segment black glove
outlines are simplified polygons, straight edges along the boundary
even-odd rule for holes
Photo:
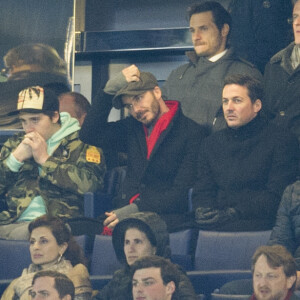
[[[196,221],[197,224],[201,226],[205,226],[209,227],[215,225],[221,225],[229,221],[235,220],[238,216],[237,211],[233,208],[229,208],[222,210],[220,210],[209,208],[200,207],[196,209],[195,217]]]

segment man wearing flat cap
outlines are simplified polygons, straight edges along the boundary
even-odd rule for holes
[[[28,233],[27,226],[30,221],[46,213],[50,215],[65,218],[70,218],[83,216],[83,194],[88,191],[94,191],[103,187],[103,180],[105,169],[105,165],[102,155],[102,149],[87,145],[80,141],[78,136],[80,127],[78,121],[70,116],[69,113],[59,113],[59,101],[55,93],[47,87],[35,86],[21,91],[18,98],[17,109],[14,113],[18,115],[23,127],[24,131],[8,139],[1,149],[0,158],[0,198],[1,202],[0,221],[0,238],[11,239],[26,239]]]
[[[164,101],[161,96],[161,92],[156,79],[150,72],[139,72],[137,66],[133,65],[126,68],[114,78],[109,80],[99,101],[87,116],[80,133],[80,138],[85,142],[102,148],[107,151],[111,149],[127,153],[128,161],[126,176],[122,189],[114,201],[115,210],[106,213],[105,225],[112,229],[118,222],[131,213],[139,211],[152,211],[157,213],[167,222],[169,232],[178,230],[187,225],[187,221],[193,220],[188,214],[188,190],[193,184],[196,173],[196,159],[199,145],[206,135],[204,128],[183,115],[179,101]],[[117,109],[124,108],[129,111],[130,117],[114,122],[107,121],[112,105]]]

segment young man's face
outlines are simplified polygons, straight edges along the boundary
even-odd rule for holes
[[[58,130],[57,126],[58,119],[59,121],[59,116],[58,112],[55,112],[55,115],[51,118],[48,116],[42,113],[27,113],[24,112],[20,113],[19,118],[22,124],[25,133],[29,133],[34,131],[39,133],[46,141]]]
[[[261,255],[256,262],[253,274],[253,286],[255,295],[257,300],[284,300],[289,290],[293,285],[296,279],[296,276],[286,277],[283,269],[283,265],[277,268],[273,268],[268,265],[267,259],[265,255]]]
[[[225,86],[223,90],[222,101],[224,115],[228,126],[232,128],[238,128],[250,122],[254,118],[255,118],[257,114],[261,108],[261,102],[258,98],[253,104],[248,94],[248,90],[246,87],[235,84],[230,84]]]
[[[170,300],[175,290],[175,286],[173,281],[169,282],[165,286],[161,277],[161,273],[160,268],[151,267],[151,268],[140,269],[135,272],[133,277],[132,286],[133,284],[132,291],[134,300]]]
[[[146,92],[137,96],[130,96],[124,95],[122,98],[123,105],[128,109],[130,113],[134,118],[142,123],[146,126],[149,127],[155,123],[159,119],[161,111],[160,110],[160,105],[158,100],[161,96],[160,90],[158,87],[153,90]]]
[[[209,58],[215,55],[224,51],[226,46],[226,41],[229,27],[226,23],[221,31],[219,30],[214,22],[212,12],[210,11],[191,15],[190,21],[190,30],[195,52],[199,56],[203,56]]]
[[[294,4],[293,15],[293,28],[294,34],[295,44],[300,44],[300,1],[297,1],[295,5]]]
[[[62,298],[59,297],[59,293],[58,292],[55,288],[55,281],[53,277],[46,276],[44,277],[40,277],[36,279],[32,288],[30,292],[31,296],[31,299],[36,300],[43,300],[41,299],[48,300],[64,300],[71,299],[69,295]]]

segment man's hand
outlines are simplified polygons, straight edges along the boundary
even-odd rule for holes
[[[20,162],[24,162],[23,161],[32,157],[32,150],[30,146],[23,142],[25,141],[23,140],[12,153],[15,158]]]
[[[208,208],[200,207],[196,209],[196,213],[195,216],[197,224],[201,226],[201,225],[205,226],[214,225],[219,225],[235,219],[237,218],[237,211],[233,208],[229,208],[222,210],[218,210],[210,208]]]
[[[140,72],[136,65],[132,65],[122,70],[122,72],[124,76],[125,77],[127,82],[132,82],[139,81],[140,79]]]
[[[33,157],[36,162],[41,165],[45,163],[49,156],[47,152],[47,145],[45,139],[38,133],[34,131],[27,134],[25,136],[23,143],[31,148],[32,154]]]
[[[119,220],[117,217],[117,215],[113,212],[107,212],[104,214],[108,217],[104,220],[103,225],[106,226],[111,229],[115,229],[113,228],[118,224]]]

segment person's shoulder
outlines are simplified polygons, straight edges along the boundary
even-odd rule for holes
[[[89,277],[89,273],[87,267],[84,265],[80,263],[74,266],[69,270],[68,275],[72,277],[72,276],[76,275],[80,275],[80,277]]]

